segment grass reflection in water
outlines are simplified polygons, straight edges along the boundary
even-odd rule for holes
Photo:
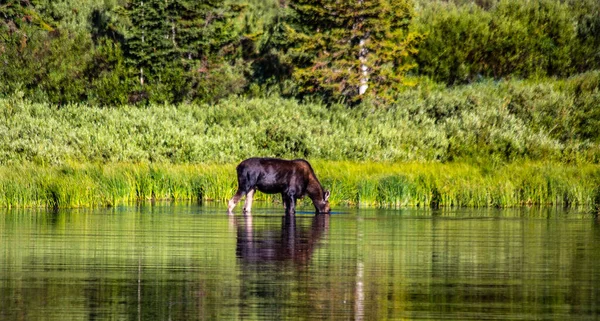
[[[371,320],[394,319],[498,320],[515,319],[593,319],[599,313],[600,273],[595,267],[600,260],[600,226],[587,214],[554,210],[466,210],[441,212],[426,210],[378,210],[346,209],[343,214],[325,215],[301,214],[286,218],[279,208],[255,209],[253,216],[225,215],[225,209],[187,205],[156,205],[99,210],[41,211],[6,211],[0,220],[0,320],[126,319],[133,320],[228,319],[358,319]]]

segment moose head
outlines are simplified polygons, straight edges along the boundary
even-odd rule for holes
[[[321,200],[317,199],[313,199],[313,202],[317,213],[329,213],[331,210],[328,200],[330,196],[330,192],[331,191],[327,190],[323,193]]]

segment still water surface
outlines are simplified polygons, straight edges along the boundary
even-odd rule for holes
[[[151,205],[98,210],[36,211],[0,211],[0,320],[264,320],[298,319],[385,320],[598,320],[600,313],[600,225],[587,214],[549,210],[456,210],[439,212],[427,210],[369,210],[347,209],[329,216],[300,213],[295,218],[286,218],[279,208],[255,209],[251,217],[241,215],[227,216],[223,208],[189,205]]]

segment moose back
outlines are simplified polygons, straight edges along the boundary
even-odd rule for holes
[[[237,167],[238,190],[228,204],[228,213],[232,213],[234,208],[241,198],[245,195],[244,212],[249,213],[251,209],[253,196],[256,190],[269,194],[281,194],[286,213],[291,214],[295,213],[295,207],[298,199],[308,196],[312,201],[315,207],[317,213],[330,213],[330,206],[328,201],[330,192],[324,190],[316,176],[311,166],[307,161],[302,159],[290,160],[286,160],[274,158],[250,158],[241,162]]]

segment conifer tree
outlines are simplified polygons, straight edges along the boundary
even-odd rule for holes
[[[242,7],[215,0],[205,0],[201,1],[193,0],[170,0],[167,8],[169,19],[172,24],[170,29],[173,43],[180,55],[184,58],[191,59],[206,58],[211,56],[215,56],[221,53],[226,57],[229,52],[222,52],[223,48],[236,43],[239,39],[239,29],[235,25],[234,20],[239,14],[242,9]]]
[[[170,59],[169,53],[172,49],[172,45],[168,42],[169,26],[166,19],[166,2],[163,0],[132,0],[129,6],[129,13],[131,21],[131,33],[127,40],[127,51],[130,63],[134,65],[139,71],[140,81],[142,85],[146,82],[146,77],[155,75],[159,75],[162,70]]]
[[[239,54],[239,29],[235,24],[234,19],[243,8],[215,0],[132,0],[128,7],[131,23],[131,32],[126,42],[129,61],[139,71],[141,84],[150,84],[151,88],[141,90],[146,93],[150,90],[155,95],[161,96],[156,100],[179,101],[188,96],[194,96],[201,91],[196,88],[200,86],[202,74],[234,60]],[[148,83],[151,78],[152,84]]]
[[[360,100],[366,96],[371,96],[380,99],[385,99],[389,92],[402,85],[406,72],[414,66],[406,58],[415,52],[415,46],[421,36],[408,32],[408,26],[414,14],[412,0],[292,0],[289,5],[293,11],[291,23],[294,32],[291,36],[298,45],[290,49],[289,53],[295,66],[294,77],[299,83],[301,93],[319,93],[330,99]]]

